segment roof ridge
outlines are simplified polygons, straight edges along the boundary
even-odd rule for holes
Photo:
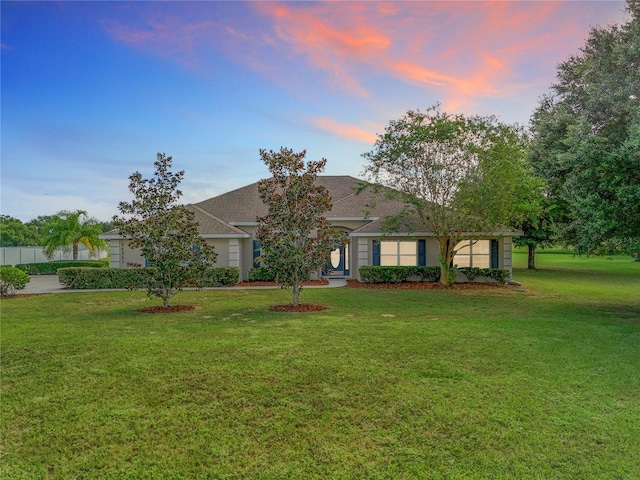
[[[334,205],[341,202],[346,199],[350,198],[358,194],[355,192],[340,198],[332,202]]]
[[[211,218],[217,222],[229,228],[238,233],[246,234],[246,232],[236,227],[221,219],[215,215],[194,204],[189,204],[187,206],[199,211],[201,213]]]

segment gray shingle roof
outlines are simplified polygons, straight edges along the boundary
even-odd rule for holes
[[[266,215],[267,210],[258,193],[258,182],[194,204],[185,205],[194,212],[200,234],[204,236],[244,237],[248,235],[242,228],[242,223],[255,223],[257,217]],[[318,176],[316,182],[326,187],[332,198],[333,208],[327,214],[328,218],[355,219],[370,218],[370,222],[353,231],[354,234],[380,234],[382,229],[382,217],[403,211],[404,205],[402,201],[386,199],[383,194],[376,196],[371,187],[356,195],[359,185],[367,182],[350,176]],[[406,222],[414,226],[408,230],[425,233],[414,218],[406,218]],[[498,229],[497,234],[519,234],[508,229]],[[117,230],[102,234],[106,236],[118,236]]]
[[[187,205],[186,207],[194,212],[195,221],[198,223],[198,230],[200,234],[206,236],[207,234],[226,235],[237,235],[246,236],[247,233],[229,224],[207,211],[196,205]]]
[[[351,218],[362,218],[367,214],[372,217],[388,214],[399,211],[402,207],[402,202],[379,199],[371,209],[367,206],[372,203],[373,195],[368,189],[356,196],[358,185],[364,182],[352,176],[318,176],[315,183],[325,186],[332,198],[333,208],[326,216],[330,217]],[[258,193],[258,186],[257,182],[224,194],[190,205],[195,209],[206,212],[229,227],[246,222],[256,222],[256,217],[267,215],[267,210]],[[223,234],[222,225],[214,222],[202,227],[208,234]]]

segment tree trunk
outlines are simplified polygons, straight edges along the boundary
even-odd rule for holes
[[[441,262],[440,283],[443,285],[449,285],[449,267],[443,262],[442,264]]]
[[[535,258],[536,246],[529,243],[528,248],[528,269],[532,270],[536,270],[535,263]]]
[[[446,286],[450,285],[450,274],[451,266],[453,259],[453,249],[454,247],[449,239],[439,239],[440,247],[440,283]]]
[[[78,260],[78,243],[73,242],[73,259],[74,261]]]
[[[299,305],[299,300],[300,286],[299,282],[296,282],[293,287],[293,298],[292,303],[294,307]]]

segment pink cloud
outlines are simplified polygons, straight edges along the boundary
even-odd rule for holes
[[[326,117],[316,117],[311,119],[311,123],[319,128],[344,138],[360,141],[370,144],[374,143],[378,136],[374,132],[352,125],[340,123],[333,119]]]
[[[535,21],[528,12],[515,14],[510,4],[426,2],[420,3],[361,3],[357,2],[322,4],[280,4],[268,2],[258,4],[258,10],[263,14],[271,17],[279,40],[297,54],[304,55],[310,65],[329,74],[336,86],[348,92],[363,96],[370,94],[365,86],[369,75],[389,76],[414,85],[422,85],[452,103],[469,104],[472,97],[497,95],[504,90],[504,85],[512,79],[512,58],[502,51],[505,45],[513,45],[513,40],[506,39],[516,28],[520,34],[527,27],[524,23],[525,18]],[[546,19],[555,7],[544,6],[538,13]]]
[[[310,4],[302,3],[279,4],[268,2],[259,4],[258,11],[271,18],[279,39],[297,53],[305,56],[311,66],[324,71],[335,80],[334,84],[346,91],[360,95],[368,95],[367,80],[370,75],[390,76],[404,82],[421,86],[440,96],[449,104],[472,105],[480,98],[495,98],[513,95],[539,81],[549,84],[548,70],[539,72],[529,65],[555,65],[580,44],[585,31],[584,17],[595,14],[588,5],[573,6],[562,2],[354,2]],[[529,71],[525,76],[521,72],[523,67]],[[580,10],[586,12],[582,18]]]
[[[329,72],[334,85],[364,97],[369,94],[358,79],[351,65],[354,60],[365,63],[378,57],[380,51],[384,51],[390,44],[390,39],[377,29],[357,21],[358,11],[362,11],[363,5],[358,3],[328,4],[317,4],[301,8],[293,4],[280,4],[266,2],[257,4],[259,11],[273,19],[275,32],[280,41],[289,46],[295,54],[304,56],[312,67]],[[344,9],[351,9],[347,16],[351,25],[347,28],[340,19],[345,14]],[[337,16],[332,13],[337,10],[341,13]]]
[[[136,49],[148,52],[152,54],[170,59],[191,70],[196,70],[201,62],[197,50],[199,46],[207,43],[208,39],[223,28],[214,21],[187,22],[177,17],[163,17],[155,16],[147,21],[143,27],[127,25],[117,22],[109,22],[106,26],[107,33],[116,40]]]
[[[597,3],[555,2],[433,2],[268,2],[238,3],[243,7],[227,7],[226,16],[218,16],[219,3],[198,4],[200,15],[189,14],[153,15],[142,28],[111,23],[108,30],[112,37],[133,47],[169,58],[192,70],[207,68],[207,54],[215,50],[235,62],[258,72],[284,89],[302,92],[307,96],[317,95],[319,86],[366,98],[381,94],[373,85],[394,81],[396,90],[406,84],[422,88],[446,105],[469,109],[483,99],[510,98],[533,85],[549,85],[556,65],[583,44],[589,22],[605,7]],[[249,9],[246,20],[241,14],[243,9]]]

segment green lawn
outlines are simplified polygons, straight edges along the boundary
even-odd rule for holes
[[[154,478],[300,478],[635,479],[640,471],[640,265],[627,258],[586,259],[556,254],[539,254],[537,272],[525,271],[526,254],[518,252],[514,277],[524,284],[515,290],[417,291],[346,289],[304,290],[300,300],[330,306],[323,312],[300,314],[269,313],[268,306],[290,300],[288,291],[264,290],[182,292],[174,301],[202,307],[182,314],[152,315],[135,312],[136,307],[157,304],[140,292],[76,293],[11,299],[1,301],[2,385],[2,449],[1,478]]]

